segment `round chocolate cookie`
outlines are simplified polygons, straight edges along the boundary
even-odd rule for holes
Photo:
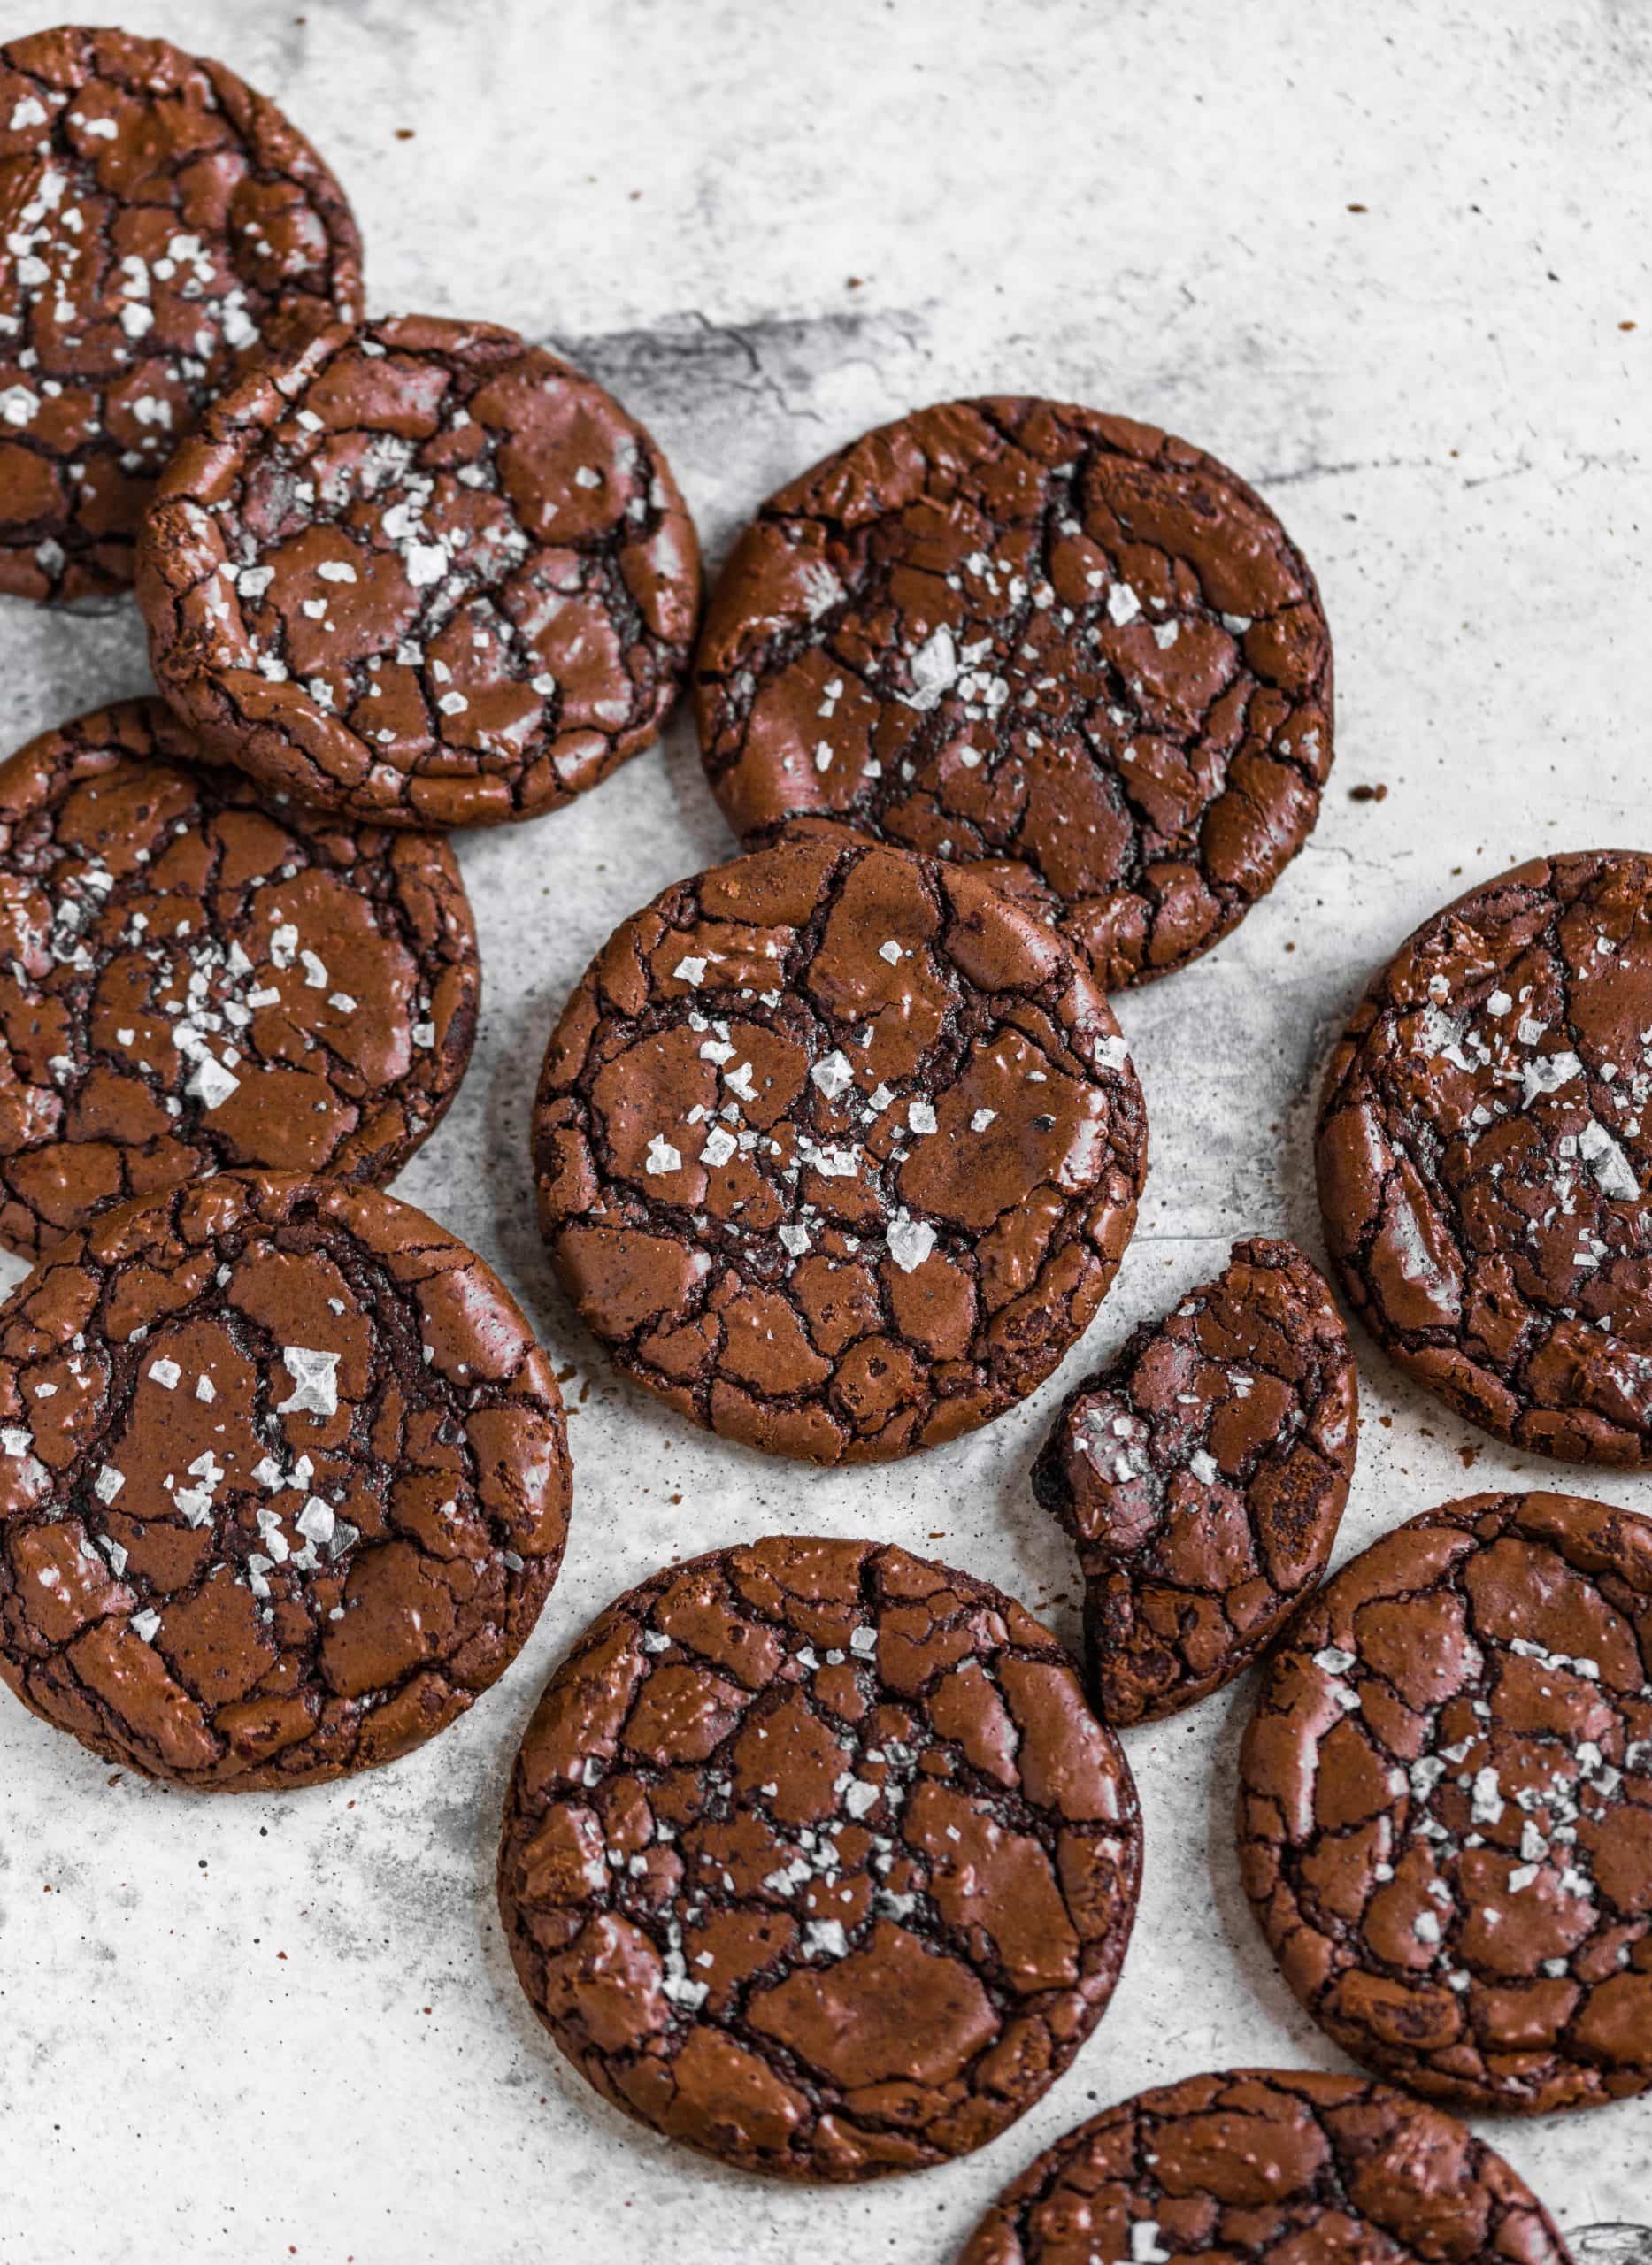
[[[119,1209],[57,1247],[0,1309],[0,1675],[35,1712],[110,1760],[185,1785],[234,1790],[283,1788],[334,1777],[395,1758],[444,1728],[500,1675],[531,1631],[557,1574],[565,1538],[571,1476],[557,1386],[521,1314],[488,1266],[419,1212],[375,1192],[296,1177],[230,1173]]]
[[[519,1980],[557,2044],[598,2092],[663,2132],[743,2169],[803,2179],[853,2180],[930,2166],[980,2146],[1020,2115],[1062,2072],[1102,2015],[1118,1979],[1134,1914],[1141,1866],[1139,1813],[1126,1760],[1087,1709],[1070,1656],[1022,1608],[985,1583],[891,1547],[781,1537],[714,1553],[657,1574],[601,1614],[549,1681],[523,1740],[508,1798],[499,1867],[500,1908]]]
[[[1356,1447],[1357,1378],[1347,1335],[1322,1277],[1292,1244],[1258,1239],[1236,1244],[1222,1277],[1187,1295],[1169,1316],[1139,1328],[1106,1367],[1080,1384],[1064,1401],[1032,1474],[1033,1494],[1077,1541],[1086,1583],[1085,1623],[1091,1691],[1102,1717],[1118,1725],[1172,1714],[1229,1683],[1262,1650],[1297,1598],[1324,1570],[1345,1506]]]
[[[1528,1450],[1571,1461],[1652,1468],[1652,856],[1603,851],[1533,861],[1470,892],[1421,926],[1372,984],[1327,1071],[1318,1128],[1318,1174],[1330,1250],[1354,1309],[1406,1371],[1471,1420]]]
[[[0,288],[0,591],[65,600],[130,584],[137,528],[157,474],[211,400],[262,345],[294,342],[320,323],[357,314],[361,290],[359,239],[342,189],[309,144],[271,103],[220,65],[121,31],[62,27],[0,46],[0,199],[5,220]]]
[[[0,766],[0,1241],[31,1255],[114,1203],[232,1165],[333,1173],[356,1182],[393,1178],[442,1117],[464,1074],[474,1034],[480,977],[470,908],[453,854],[436,837],[374,831],[297,807],[265,804],[234,770],[203,764],[197,742],[161,702],[127,701],[42,735]]]
[[[952,859],[987,862],[994,878],[1059,924],[1110,989],[1151,979],[1209,950],[1269,888],[1314,826],[1331,758],[1332,670],[1329,637],[1311,572],[1262,500],[1221,465],[1180,441],[1134,421],[1033,399],[997,397],[926,409],[868,434],[773,495],[736,544],[713,597],[696,663],[696,703],[704,761],[713,790],[738,834],[756,841],[797,811],[834,813],[867,832]]]
[[[973,876],[824,825],[674,886],[618,930],[570,999],[545,1058],[534,1125],[541,1220],[559,1278],[620,1369],[696,1422],[767,1452],[826,1463],[886,1459],[952,1438],[999,1415],[1041,1383],[1095,1315],[1132,1232],[1147,1156],[1141,1091],[1105,999],[1067,947]]]
[[[1307,1603],[1271,1663],[1241,1759],[1240,1844],[1242,1880],[1286,1976],[1313,2016],[1347,2052],[1416,2091],[1479,2108],[1542,2112],[1619,2099],[1652,2086],[1652,1520],[1594,1501],[1534,1493],[1474,1496],[1426,1513],[1372,1545]]]
[[[1242,2258],[1256,2265],[1568,2265],[1568,2252],[1550,2215],[1510,2166],[1456,2119],[1382,2085],[1323,2073],[1249,2069],[1201,2076],[1144,2092],[1095,2117],[1049,2149],[995,2203],[964,2249],[959,2265],[1099,2265],[1104,2259],[1163,2265],[1176,2258]]]
[[[158,682],[209,745],[263,780],[315,803],[385,825],[458,825],[527,818],[567,802],[656,739],[686,674],[700,598],[695,534],[669,469],[649,435],[594,382],[511,332],[484,324],[406,318],[363,326],[331,326],[288,361],[260,369],[213,406],[168,468],[145,523],[137,580]]]

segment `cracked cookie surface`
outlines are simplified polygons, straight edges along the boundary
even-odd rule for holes
[[[1601,852],[1534,860],[1469,892],[1422,925],[1372,981],[1328,1068],[1317,1134],[1319,1195],[1332,1256],[1353,1308],[1395,1361],[1463,1416],[1524,1448],[1567,1461],[1652,1468],[1652,1215],[1645,1194],[1652,1167],[1652,859],[1635,852]]]
[[[1008,396],[938,405],[870,433],[773,495],[737,542],[713,595],[695,669],[702,755],[712,788],[738,835],[753,842],[799,811],[823,812],[906,846],[972,863],[1067,934],[1110,990],[1162,975],[1210,948],[1272,885],[1314,825],[1332,752],[1332,663],[1328,633],[1311,572],[1262,500],[1216,460],[1155,428],[1082,408]]]
[[[533,1137],[541,1222],[563,1285],[619,1368],[695,1421],[765,1451],[826,1463],[886,1459],[952,1438],[999,1415],[1041,1382],[1094,1316],[1130,1236],[1147,1159],[1141,1093],[1106,1000],[1071,948],[972,875],[813,821],[776,844],[678,884],[619,927],[567,1002],[542,1071]]]
[[[69,26],[0,46],[0,186],[7,255],[0,264],[0,591],[41,599],[70,599],[122,588],[132,581],[137,528],[158,473],[205,407],[256,351],[359,310],[359,239],[344,194],[314,150],[271,103],[217,62],[189,57],[162,41]]]
[[[1094,2265],[1103,2258],[1164,2265],[1175,2256],[1241,2257],[1260,2265],[1404,2265],[1411,2260],[1465,2265],[1569,2265],[1568,2252],[1550,2215],[1507,2163],[1454,2118],[1380,2085],[1318,2072],[1243,2069],[1196,2077],[1144,2092],[1093,2118],[1048,2150],[995,2202],[964,2247],[959,2265]]]
[[[201,1789],[272,1790],[333,1778],[393,1759],[444,1728],[498,1677],[531,1632],[562,1559],[571,1473],[558,1387],[522,1315],[484,1262],[421,1214],[376,1192],[296,1177],[230,1173],[116,1210],[54,1248],[0,1311],[0,1675],[35,1712],[115,1763]]]
[[[701,589],[696,536],[668,466],[649,435],[598,385],[508,330],[411,316],[358,327],[334,324],[286,361],[264,366],[212,407],[163,478],[144,525],[137,585],[160,688],[215,750],[299,798],[383,825],[496,825],[543,813],[595,786],[657,736],[687,670]]]
[[[1221,1278],[1189,1293],[1169,1315],[1138,1328],[1110,1363],[1067,1396],[1033,1471],[1033,1493],[1076,1540],[1086,1583],[1085,1630],[1090,1688],[1103,1718],[1118,1725],[1173,1713],[1223,1686],[1254,1660],[1329,1557],[1347,1499],[1356,1446],[1357,1379],[1346,1332],[1318,1271],[1289,1243],[1259,1239],[1238,1243]]]
[[[204,761],[198,742],[158,700],[123,702],[41,735],[0,766],[0,1240],[30,1256],[113,1204],[228,1165],[322,1172],[373,1184],[394,1177],[442,1118],[465,1072],[476,1025],[480,978],[473,921],[456,860],[434,836],[371,829],[293,805],[263,802],[238,771]]]
[[[1315,2019],[1353,2056],[1419,2092],[1485,2110],[1551,2111],[1624,2098],[1652,2086],[1652,1522],[1626,1510],[1562,1494],[1476,1495],[1429,1512],[1375,1543],[1307,1603],[1271,1662],[1241,1756],[1240,1846],[1243,1883],[1287,1979]]]
[[[1017,1604],[985,1583],[887,1546],[780,1537],[666,1568],[608,1607],[551,1678],[523,1740],[508,1796],[498,1876],[502,1916],[521,1985],[559,2046],[599,2092],[647,2123],[743,2169],[803,2179],[853,2180],[934,2165],[987,2143],[1060,2075],[1104,2010],[1122,1965],[1141,1882],[1140,1815],[1123,1750],[1090,1713],[1067,1652]]]

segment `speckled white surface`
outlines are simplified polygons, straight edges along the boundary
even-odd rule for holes
[[[1339,652],[1338,764],[1319,832],[1275,894],[1210,960],[1121,1004],[1149,1102],[1155,1159],[1141,1228],[1112,1299],[1060,1377],[1016,1417],[916,1463],[845,1477],[773,1465],[685,1431],[611,1379],[551,1286],[533,1226],[524,1142],[534,1068],[562,995],[621,915],[728,846],[684,726],[572,811],[461,845],[483,935],[487,1010],[468,1085],[400,1188],[499,1264],[572,1375],[576,1517],[566,1572],[525,1656],[493,1695],[433,1747],[381,1775],[280,1800],[184,1799],[111,1773],[5,1701],[0,1733],[0,2260],[500,2265],[947,2261],[994,2189],[1096,2104],[1223,2062],[1341,2065],[1279,1981],[1239,1893],[1228,1817],[1249,1684],[1128,1742],[1147,1816],[1147,1882],[1135,1946],[1112,2012],[1060,2085],[996,2146],[948,2170],[849,2192],[772,2191],[670,2149],[597,2102],[534,2025],[508,1969],[491,1905],[496,1814],[511,1751],[545,1670],[596,1606],[663,1559],[776,1528],[887,1536],[955,1558],[1075,1628],[1072,1570],[1028,1499],[1025,1475],[1053,1399],[1138,1320],[1218,1265],[1237,1233],[1287,1231],[1318,1251],[1305,1139],[1313,1071],[1365,971],[1463,883],[1542,848],[1648,845],[1647,674],[1652,633],[1652,12],[1639,0],[312,0],[303,15],[242,0],[152,0],[129,24],[220,55],[282,103],[330,157],[357,205],[373,310],[488,315],[558,344],[620,392],[670,451],[713,559],[750,505],[825,449],[915,403],[987,386],[1064,395],[1172,425],[1227,459],[1275,501],[1320,574]],[[1652,1506],[1652,1481],[1570,1479],[1481,1442],[1409,1390],[1362,1340],[1365,1426],[1341,1555],[1426,1504],[1475,1485],[1560,1482]],[[70,619],[0,601],[5,744],[146,680],[130,608]],[[1503,2124],[1492,2135],[1566,2223],[1652,2216],[1652,2098],[1579,2119]],[[0,36],[40,27],[35,12],[0,0]]]

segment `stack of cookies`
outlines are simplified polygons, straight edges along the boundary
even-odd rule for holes
[[[696,534],[660,449],[616,400],[555,356],[490,323],[363,316],[359,242],[343,192],[301,134],[224,67],[122,33],[62,29],[0,49],[0,152],[11,187],[0,326],[0,589],[42,602],[136,588],[158,693],[66,722],[0,764],[0,1238],[35,1268],[0,1312],[0,1673],[28,1707],[113,1762],[191,1788],[288,1789],[388,1762],[443,1729],[502,1673],[530,1633],[563,1559],[572,1477],[557,1385],[528,1322],[482,1258],[383,1189],[440,1121],[467,1068],[480,988],[475,929],[448,830],[545,818],[654,741],[690,680],[707,779],[741,853],[661,893],[600,949],[548,1036],[531,1164],[549,1255],[583,1324],[624,1375],[739,1450],[838,1465],[937,1450],[1024,1401],[1095,1320],[1131,1239],[1148,1167],[1148,1109],[1109,994],[1177,971],[1233,932],[1312,831],[1333,755],[1331,642],[1312,573],[1265,503],[1210,455],[1127,418],[1019,396],[946,403],[871,432],[772,495],[734,543],[702,627]],[[1242,1877],[1284,1973],[1327,2034],[1378,2077],[1223,2071],[1136,2096],[1076,2131],[1009,2187],[969,2243],[969,2265],[1163,2265],[1187,2254],[1561,2260],[1554,2223],[1509,2167],[1444,2110],[1586,2108],[1652,2087],[1652,1521],[1565,1494],[1482,1495],[1413,1516],[1325,1582],[1358,1441],[1355,1354],[1326,1280],[1291,1243],[1257,1237],[1066,1394],[1033,1470],[1032,1497],[1072,1539],[1086,1589],[1083,1664],[998,1589],[888,1545],[772,1535],[663,1569],[608,1606],[553,1673],[516,1757],[499,1852],[499,1904],[522,1987],[564,2052],[604,2096],[659,2131],[750,2172],[850,2181],[934,2166],[993,2140],[1064,2074],[1103,2014],[1131,1939],[1143,1841],[1122,1730],[1199,1703],[1265,1659],[1238,1790]],[[1652,862],[1625,852],[1540,861],[1474,891],[1420,930],[1374,981],[1329,1070],[1318,1147],[1328,1246],[1344,1298],[1379,1345],[1461,1415],[1536,1454],[1640,1470],[1652,1452]]]

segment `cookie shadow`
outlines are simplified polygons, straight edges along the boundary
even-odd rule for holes
[[[496,1873],[504,1807],[517,1752],[539,1697],[538,1686],[514,1694],[509,1718],[498,1721],[474,1799],[472,1860],[476,1889],[473,1911],[485,1986],[501,2023],[513,2040],[521,2065],[521,2083],[557,2093],[572,2114],[587,2115],[603,2135],[616,2139],[638,2137],[639,2130],[590,2087],[561,2053],[534,2013],[516,1974],[497,1905]]]
[[[517,1751],[537,1699],[537,1689],[517,1700],[514,1718],[491,1749],[478,1800],[473,1858],[479,1888],[475,1911],[483,1984],[496,2015],[515,2047],[518,2084],[539,2093],[547,2140],[552,2139],[564,2115],[577,2125],[575,2142],[614,2150],[605,2167],[618,2172],[623,2154],[642,2159],[651,2177],[670,2182],[675,2208],[680,2188],[701,2208],[726,2207],[753,2192],[752,2178],[670,2139],[618,2108],[584,2078],[537,2018],[518,1977],[497,1907],[496,1877],[503,1807]]]
[[[674,815],[685,835],[691,863],[685,864],[684,875],[718,864],[739,852],[739,844],[713,797],[700,756],[698,737],[688,695],[685,691],[661,739],[657,756]]]
[[[1319,1018],[1308,1063],[1291,1104],[1281,1175],[1289,1235],[1324,1273],[1348,1332],[1358,1370],[1361,1395],[1360,1441],[1354,1483],[1358,1490],[1358,1547],[1441,1501],[1524,1481],[1540,1485],[1555,1483],[1556,1466],[1528,1455],[1461,1417],[1400,1368],[1349,1305],[1330,1261],[1316,1183],[1314,1137],[1326,1069],[1364,986],[1356,983],[1341,1008]],[[1411,1439],[1454,1454],[1462,1467],[1461,1482],[1387,1484],[1378,1505],[1371,1501],[1368,1457],[1374,1445],[1375,1425],[1398,1440]],[[1356,1546],[1346,1521],[1329,1570],[1344,1562]]]
[[[595,1401],[624,1424],[628,1462],[640,1467],[673,1452],[676,1435],[672,1417],[649,1395],[614,1371],[557,1278],[538,1222],[532,1158],[532,1123],[539,1064],[565,1001],[536,989],[527,999],[498,1008],[503,1027],[489,1079],[485,1172],[497,1263],[557,1368],[570,1419],[571,1446],[576,1463],[576,1519],[588,1516],[590,1509],[579,1455],[578,1417]]]
[[[1287,1106],[1286,1133],[1279,1162],[1280,1195],[1287,1235],[1328,1278],[1346,1321],[1350,1319],[1330,1264],[1318,1192],[1315,1163],[1315,1132],[1326,1071],[1359,995],[1359,986],[1350,987],[1346,998],[1315,1019],[1305,1059],[1302,1063]]]
[[[1227,1959],[1273,2029],[1288,2034],[1293,2051],[1302,2064],[1338,2073],[1364,2073],[1314,2023],[1287,1983],[1258,1924],[1240,1876],[1238,1851],[1239,1757],[1245,1731],[1255,1710],[1263,1670],[1252,1667],[1221,1695],[1226,1711],[1211,1748],[1207,1824],[1207,1863],[1213,1915]]]
[[[1094,1345],[1087,1345],[1081,1357],[1068,1360],[1035,1397],[1002,1420],[1014,1428],[1007,1456],[1000,1444],[994,1509],[1000,1547],[1008,1548],[1015,1570],[1006,1584],[1010,1593],[1049,1628],[1081,1662],[1083,1655],[1082,1619],[1084,1586],[1076,1546],[1054,1516],[1037,1502],[1031,1477],[1066,1394],[1103,1360]]]

